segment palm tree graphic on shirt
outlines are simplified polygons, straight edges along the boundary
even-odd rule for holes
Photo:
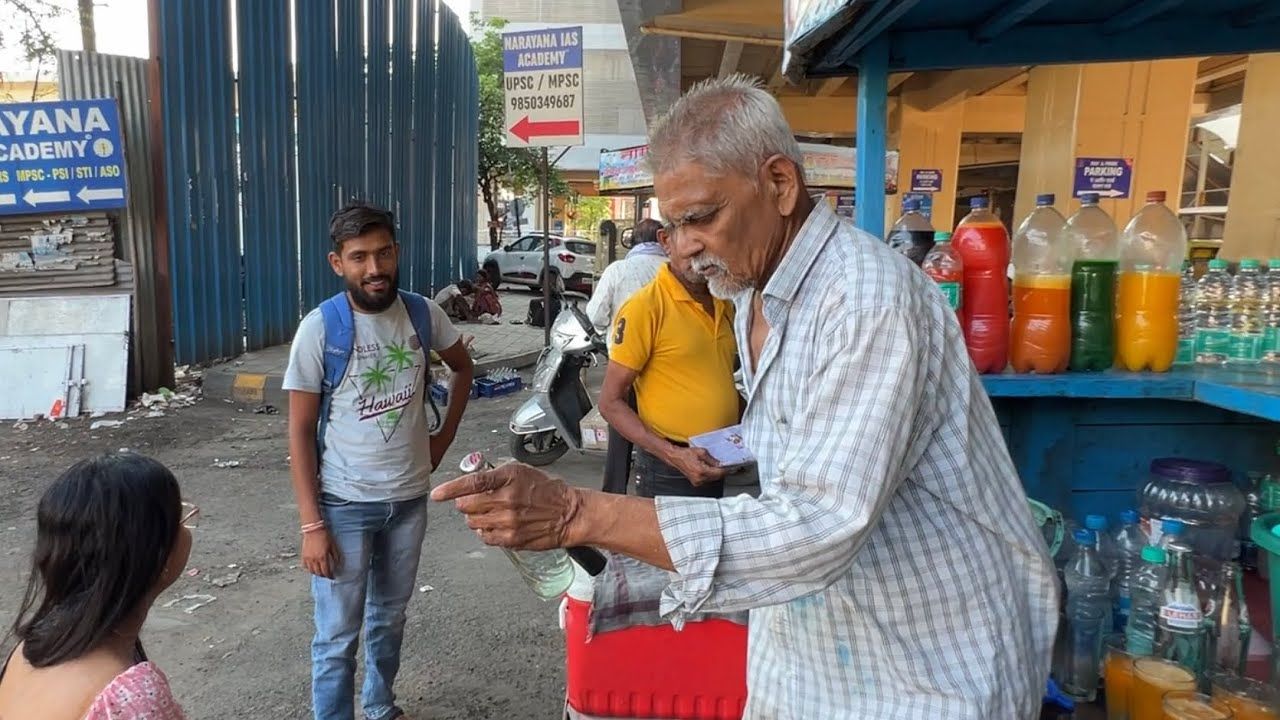
[[[384,441],[390,441],[403,417],[402,409],[412,400],[419,373],[420,362],[416,353],[410,349],[406,343],[391,343],[382,349],[381,354],[373,359],[373,364],[358,373],[358,382],[353,378],[358,390],[357,406],[361,419],[374,421],[384,437]]]

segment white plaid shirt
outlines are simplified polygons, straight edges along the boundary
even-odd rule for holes
[[[754,373],[747,362],[751,292],[739,299],[736,330],[750,398],[744,421],[748,444],[758,458],[762,491],[760,498],[657,498],[660,527],[677,571],[663,598],[663,613],[679,626],[685,613],[750,610],[747,719],[986,720],[1039,717],[1058,616],[1055,573],[988,400],[966,352],[958,321],[930,279],[882,242],[840,221],[826,205],[819,202],[764,289],[763,313],[771,328]]]

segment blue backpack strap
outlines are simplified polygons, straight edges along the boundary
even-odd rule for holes
[[[403,302],[425,358],[427,367],[424,376],[424,385],[423,389],[424,403],[431,407],[438,427],[439,424],[439,412],[430,391],[431,378],[430,373],[430,365],[432,333],[431,313],[428,305],[430,301],[424,296],[400,289],[399,294]],[[433,426],[432,431],[439,428]]]
[[[345,376],[354,347],[354,314],[345,292],[341,292],[322,302],[320,306],[324,327],[323,367],[324,371],[317,429],[317,471],[324,448],[324,438],[329,418],[333,395]]]

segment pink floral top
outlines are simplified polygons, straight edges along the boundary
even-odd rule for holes
[[[141,662],[120,673],[96,697],[85,716],[85,720],[185,720],[185,716],[172,695],[166,676],[152,662]]]

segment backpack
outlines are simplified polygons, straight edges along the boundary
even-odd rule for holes
[[[354,313],[346,293],[341,292],[322,302],[320,306],[324,329],[323,367],[324,371],[317,429],[317,468],[324,449],[324,439],[330,413],[333,395],[345,377],[354,345]],[[427,372],[423,383],[430,383],[430,343],[432,335],[431,317],[426,297],[400,289],[399,296],[404,305],[427,362]],[[423,387],[424,400],[430,406],[439,424],[439,412],[434,403],[429,387]]]
[[[526,324],[533,327],[543,327],[544,321],[544,304],[542,299],[531,299],[529,305],[528,312],[526,318]],[[551,298],[551,320],[554,321],[561,309],[561,302],[559,297],[553,295]]]

